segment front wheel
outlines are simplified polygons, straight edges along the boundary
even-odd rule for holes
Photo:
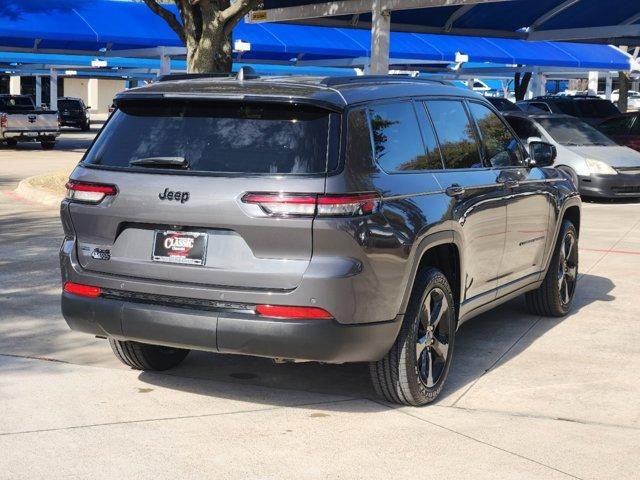
[[[134,369],[140,370],[163,371],[173,368],[180,364],[188,354],[190,350],[146,344],[132,341],[123,341],[110,338],[109,343],[116,357],[124,364]]]
[[[568,220],[564,220],[561,229],[548,270],[541,286],[535,290],[525,294],[528,309],[535,314],[544,316],[561,317],[566,315],[570,311],[574,296],[578,277],[578,234],[573,224]]]
[[[417,279],[414,288],[401,329],[393,346],[381,361],[370,363],[370,371],[373,384],[377,394],[389,402],[417,406],[425,405],[435,400],[441,391],[447,378],[452,359],[455,335],[456,319],[454,299],[447,279],[442,272],[434,268],[429,268],[421,273]]]

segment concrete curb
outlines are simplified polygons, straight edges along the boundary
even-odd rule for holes
[[[19,183],[14,192],[15,194],[24,199],[29,201],[38,203],[47,206],[59,206],[61,201],[63,200],[63,196],[51,192],[31,185],[30,180],[35,177],[29,177],[19,182]]]

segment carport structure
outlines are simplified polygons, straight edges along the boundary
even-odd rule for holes
[[[627,0],[608,0],[604,6],[602,0],[342,0],[328,2],[324,0],[264,0],[264,10],[250,12],[249,21],[254,23],[275,22],[298,22],[347,27],[371,27],[371,73],[377,74],[386,73],[389,66],[391,30],[415,32],[508,38],[530,40],[553,40],[611,44],[640,47],[640,2]]]
[[[575,17],[575,8],[599,3],[591,0],[554,1],[550,0],[348,0],[326,3],[307,0],[265,0],[266,10],[252,12],[247,22],[241,22],[234,31],[236,62],[261,63],[303,66],[370,67],[370,73],[387,73],[390,60],[395,68],[439,72],[461,79],[484,75],[506,76],[523,69],[537,73],[534,89],[539,93],[544,84],[542,74],[568,75],[591,70],[610,71],[638,69],[631,56],[607,45],[590,46],[577,43],[527,42],[522,40],[547,36],[553,30],[544,30],[566,16]],[[184,57],[185,52],[174,32],[142,3],[108,0],[57,0],[25,0],[0,6],[0,69],[10,73],[52,77],[51,104],[55,105],[57,77],[67,71],[109,77],[149,78],[155,72],[169,72],[172,58]],[[629,24],[610,31],[618,35],[615,39],[637,40],[640,18],[630,12],[635,8],[622,0],[610,0],[605,17],[616,11],[617,18],[601,22],[612,23],[624,16]],[[592,18],[602,19],[588,9],[581,12],[579,25]],[[326,25],[317,31],[290,21]],[[492,69],[472,67],[486,63],[497,65]],[[180,69],[185,65],[180,61],[173,64]],[[313,17],[328,12],[335,16]],[[351,27],[372,27],[372,33],[364,29]],[[621,14],[617,6],[626,7]],[[264,23],[273,20],[285,23]],[[486,34],[493,38],[478,38]]]

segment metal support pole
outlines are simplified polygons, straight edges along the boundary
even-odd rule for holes
[[[611,100],[611,99],[613,80],[611,73],[607,73],[605,79],[605,97],[607,100]]]
[[[390,32],[391,19],[389,10],[382,10],[382,0],[374,0],[372,15],[371,40],[371,55],[369,73],[373,75],[387,75],[389,71],[389,54]]]
[[[52,110],[57,110],[58,90],[58,78],[56,70],[52,69],[50,71],[50,97],[49,108]]]
[[[596,95],[598,91],[598,71],[590,71],[588,75],[588,88],[589,94],[593,94]]]
[[[40,75],[36,75],[38,76],[35,76],[35,101],[36,107],[40,108],[42,105],[42,78]]]
[[[160,68],[159,75],[166,75],[171,73],[171,57],[165,54],[164,49],[165,48],[161,47],[160,62]]]
[[[10,76],[9,83],[9,93],[12,95],[20,95],[21,93],[21,77],[19,76]]]

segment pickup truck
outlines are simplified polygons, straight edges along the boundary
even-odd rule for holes
[[[12,95],[2,94],[0,98],[0,143],[5,142],[12,147],[16,146],[18,142],[36,141],[41,143],[42,149],[47,150],[53,149],[59,132],[59,123],[57,111],[37,109],[31,97],[26,95]]]

